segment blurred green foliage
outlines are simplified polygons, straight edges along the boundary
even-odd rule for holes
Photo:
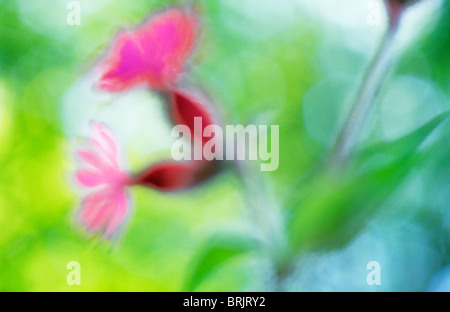
[[[406,222],[427,231],[430,239],[425,242],[436,262],[421,264],[430,268],[421,280],[415,280],[406,273],[385,286],[384,290],[425,290],[433,274],[450,263],[450,143],[449,139],[450,123],[441,113],[450,109],[450,2],[444,0],[434,27],[407,46],[400,56],[395,72],[381,92],[372,120],[371,132],[363,141],[354,166],[338,175],[323,174],[320,166],[326,161],[330,147],[315,138],[334,134],[311,133],[311,128],[328,129],[323,120],[334,120],[345,112],[345,106],[323,107],[305,120],[305,99],[312,88],[327,79],[345,87],[335,92],[348,95],[347,102],[357,89],[359,79],[370,59],[370,53],[357,53],[342,40],[331,49],[324,49],[324,43],[336,33],[336,27],[307,12],[295,0],[269,1],[259,9],[257,1],[249,1],[256,9],[235,2],[201,0],[194,3],[201,9],[203,31],[191,68],[193,80],[214,99],[229,123],[280,124],[280,165],[278,170],[264,175],[285,217],[291,254],[307,256],[307,252],[334,249],[345,251],[346,246],[368,222],[376,222],[381,227]],[[115,246],[95,242],[84,236],[73,223],[72,216],[80,200],[71,178],[74,168],[72,152],[74,142],[67,137],[61,118],[64,95],[71,85],[87,73],[110,44],[118,30],[136,26],[151,13],[167,6],[188,1],[82,1],[82,26],[70,26],[65,23],[67,1],[0,0],[0,291],[99,291],[256,290],[277,289],[268,286],[272,272],[265,253],[253,247],[251,222],[240,181],[233,172],[223,174],[208,184],[184,193],[166,194],[139,188],[130,191],[135,209],[121,241]],[[394,140],[387,140],[382,106],[394,78],[406,76],[415,77],[426,83],[429,93],[440,105],[427,124],[418,119],[407,120],[410,130]],[[330,74],[333,70],[321,64],[320,55],[337,64],[353,64],[348,83]],[[81,263],[82,286],[68,286],[66,282],[66,263],[74,260]],[[322,289],[318,286],[310,287],[300,278],[295,283],[295,263],[298,259],[294,257],[290,290]],[[295,18],[281,20],[276,14],[281,6],[292,7]],[[420,178],[420,195],[405,190],[415,176]],[[367,285],[344,284],[340,290],[368,290]],[[319,87],[317,91],[332,104],[335,99]],[[400,97],[397,103],[387,103],[389,108],[404,102]],[[407,237],[397,247],[411,244]],[[420,115],[422,106],[417,106],[415,113]],[[326,82],[324,87],[338,89]],[[401,265],[410,258],[399,259]],[[320,277],[311,282],[321,284]]]

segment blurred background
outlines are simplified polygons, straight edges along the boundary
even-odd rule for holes
[[[0,291],[182,291],[190,278],[196,281],[190,289],[208,291],[273,291],[273,268],[264,253],[253,251],[230,257],[227,251],[236,250],[233,240],[213,248],[207,242],[218,235],[252,236],[253,226],[238,179],[233,172],[225,172],[207,184],[185,192],[168,194],[141,188],[131,189],[133,213],[119,242],[114,247],[89,238],[73,223],[73,215],[80,202],[80,191],[73,178],[75,167],[74,151],[78,138],[87,134],[90,120],[102,121],[109,125],[122,143],[128,170],[135,172],[158,160],[168,158],[173,140],[161,97],[145,88],[118,94],[105,93],[93,88],[99,75],[93,69],[120,29],[137,27],[149,14],[175,4],[195,3],[201,13],[202,31],[196,51],[190,62],[190,78],[212,97],[230,124],[276,124],[280,126],[280,164],[278,170],[262,174],[283,215],[287,217],[305,206],[291,199],[304,191],[298,182],[326,157],[337,136],[367,67],[386,29],[387,19],[382,1],[343,0],[229,0],[225,1],[113,0],[80,0],[81,25],[67,25],[67,0],[0,0]],[[350,222],[351,237],[343,244],[313,248],[295,258],[294,268],[283,281],[283,291],[450,291],[450,123],[445,119],[420,145],[420,162],[415,162],[394,188],[387,176],[377,176],[377,189],[353,187],[352,193],[369,200],[373,194],[386,194],[385,199],[357,225]],[[400,140],[450,108],[450,1],[425,0],[407,12],[395,44],[395,62],[364,128],[359,144],[363,147]],[[318,197],[329,198],[320,207],[322,215],[310,227],[326,227],[321,221],[332,215],[335,221],[346,216],[327,211],[343,202],[326,195],[341,186],[315,184]],[[368,261],[378,261],[381,266],[381,286],[369,286],[366,281]],[[69,261],[79,261],[81,268],[81,286],[69,286],[66,281]],[[382,18],[375,24],[369,17],[375,5],[380,4]],[[394,156],[381,151],[376,159]]]

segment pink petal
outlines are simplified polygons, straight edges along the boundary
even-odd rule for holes
[[[101,139],[100,141],[102,145],[104,148],[113,159],[117,159],[118,157],[118,145],[114,137],[110,131],[107,127],[100,123],[94,123],[93,126],[94,128],[97,132]]]
[[[98,155],[91,151],[79,150],[77,154],[81,160],[99,170],[101,170],[105,169],[105,165],[102,160]]]
[[[90,188],[95,188],[92,192],[85,197],[78,214],[80,222],[91,232],[98,232],[107,237],[112,237],[121,226],[129,209],[128,198],[126,192],[126,188],[130,183],[130,178],[119,166],[119,155],[117,142],[112,134],[106,126],[100,123],[92,123],[95,137],[87,139],[90,145],[87,149],[78,150],[77,153],[80,159],[80,164],[76,176],[77,180],[84,186]]]
[[[83,200],[81,208],[79,212],[80,221],[90,231],[94,230],[93,221],[99,214],[102,215],[101,211],[104,206],[104,201],[108,194],[103,188],[103,190],[99,190],[90,194]]]
[[[129,210],[129,205],[127,196],[124,190],[120,188],[115,189],[107,188],[95,192],[87,196],[83,202],[82,207],[79,213],[80,222],[86,227],[89,232],[100,232],[106,236],[109,237],[113,236],[123,223],[125,219],[125,217]]]
[[[105,229],[105,234],[111,237],[120,227],[123,223],[126,215],[127,215],[129,209],[128,204],[128,200],[127,195],[123,192],[118,192],[115,196],[114,202],[115,206],[110,216],[109,221]]]
[[[101,88],[108,91],[120,91],[127,88],[129,85],[133,85],[145,81],[145,77],[143,75],[143,68],[145,68],[143,50],[136,36],[128,32],[122,32],[118,36],[110,58],[104,62],[103,67],[104,73],[100,81],[99,86]]]
[[[76,177],[79,182],[83,185],[87,187],[93,187],[104,184],[108,181],[105,178],[104,174],[99,171],[97,171],[86,169],[81,169],[76,173]]]
[[[98,156],[102,158],[103,163],[110,168],[113,168],[117,170],[119,169],[119,162],[118,155],[114,155],[109,152],[105,147],[103,142],[99,141],[98,139],[90,138],[89,141],[92,144],[93,148],[93,152],[97,154]]]

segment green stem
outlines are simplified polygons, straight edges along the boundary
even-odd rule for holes
[[[277,291],[281,290],[281,282],[284,278],[278,273],[283,271],[286,260],[287,246],[282,215],[280,208],[275,198],[265,184],[263,177],[259,176],[257,171],[248,168],[248,164],[244,161],[236,161],[235,163],[238,175],[243,186],[243,191],[252,220],[258,230],[269,257],[275,270],[274,283],[274,287]]]
[[[238,175],[243,186],[243,190],[252,219],[257,226],[264,241],[271,245],[278,245],[282,239],[282,227],[279,208],[275,198],[272,195],[266,186],[261,176],[259,176],[257,172],[248,167],[247,161],[237,161],[235,162]]]
[[[396,36],[398,27],[392,25],[384,37],[378,50],[370,66],[367,71],[358,94],[350,112],[339,135],[331,155],[331,162],[334,167],[339,168],[345,167],[349,160],[359,135],[363,129],[364,123],[371,110],[381,86],[386,78],[392,56],[392,44]]]

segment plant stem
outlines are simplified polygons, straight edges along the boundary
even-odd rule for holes
[[[340,168],[345,167],[351,156],[352,151],[360,133],[363,129],[364,123],[371,110],[381,86],[387,76],[392,54],[392,44],[397,33],[398,26],[390,26],[382,41],[374,58],[364,77],[361,87],[350,112],[339,135],[331,155],[330,160],[333,167]]]
[[[287,244],[282,215],[280,208],[275,198],[265,184],[261,176],[258,176],[258,172],[249,168],[245,161],[236,161],[235,163],[238,174],[243,186],[243,191],[251,217],[265,246],[267,254],[272,263],[275,272],[273,288],[277,291],[282,290],[281,284],[284,278],[279,272],[283,272],[286,261],[285,257],[287,253]]]
[[[282,239],[282,228],[279,207],[275,199],[266,186],[261,176],[258,176],[259,173],[247,167],[246,161],[236,161],[236,167],[238,174],[243,186],[243,190],[252,219],[257,226],[264,241],[269,244],[278,245]]]

